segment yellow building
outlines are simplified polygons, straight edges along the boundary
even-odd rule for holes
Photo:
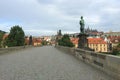
[[[105,40],[104,42],[104,39],[100,38],[88,38],[88,47],[92,49],[96,52],[108,52],[109,51],[108,44]]]
[[[42,44],[41,45],[42,41],[40,38],[33,38],[33,43],[32,41],[33,46],[41,46]]]

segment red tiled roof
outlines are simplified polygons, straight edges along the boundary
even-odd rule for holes
[[[41,43],[43,41],[41,39],[37,38],[33,38],[33,43]]]
[[[120,43],[120,36],[109,36],[108,39],[113,43]]]
[[[88,44],[106,44],[108,42],[104,41],[104,39],[100,38],[88,38]]]
[[[78,44],[78,42],[79,38],[71,38],[71,42],[74,44]]]

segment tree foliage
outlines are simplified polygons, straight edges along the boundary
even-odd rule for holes
[[[17,46],[23,46],[25,41],[25,35],[23,29],[17,25],[15,26],[13,26],[10,31],[10,33],[7,39],[6,40],[6,45],[10,47]]]
[[[120,55],[120,43],[115,47],[113,49],[112,55]]]
[[[62,46],[73,47],[74,47],[73,43],[71,42],[69,37],[66,33],[65,36],[64,34],[62,38],[58,40],[58,45]]]
[[[48,43],[48,41],[43,40],[42,43],[42,45],[47,45]]]
[[[3,37],[6,32],[0,30],[0,47],[2,47],[2,45]]]

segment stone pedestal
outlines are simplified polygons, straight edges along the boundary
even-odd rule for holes
[[[88,48],[88,40],[87,39],[88,35],[84,33],[85,34],[81,33],[77,36],[79,37],[78,44],[78,48],[80,48],[84,49]]]

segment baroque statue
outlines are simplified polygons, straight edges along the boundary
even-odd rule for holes
[[[82,15],[81,18],[81,19],[79,23],[80,25],[80,29],[81,33],[85,34],[84,33],[84,27],[85,25],[84,20]]]

